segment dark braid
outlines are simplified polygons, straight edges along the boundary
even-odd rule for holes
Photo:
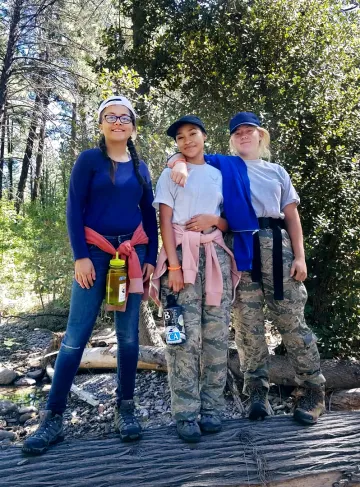
[[[144,186],[148,184],[146,182],[140,173],[139,167],[140,163],[138,155],[133,141],[130,137],[127,141],[127,147],[130,153],[130,155],[132,159],[133,164],[135,173],[140,185]]]
[[[105,158],[105,159],[109,161],[110,173],[110,177],[112,182],[115,183],[115,168],[116,164],[109,156],[107,152],[105,137],[106,136],[102,135],[101,136],[99,140],[98,145],[101,151]]]

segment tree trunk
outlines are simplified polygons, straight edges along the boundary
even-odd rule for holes
[[[352,389],[360,387],[360,362],[328,360],[321,361],[322,370],[327,381],[326,387],[329,389]],[[109,347],[89,348],[85,349],[81,363],[80,368],[116,368],[116,357],[117,345]],[[271,355],[269,365],[270,381],[278,385],[296,386],[294,379],[295,374],[291,365],[286,357]],[[156,347],[140,346],[139,357],[139,361],[150,364],[162,371],[166,368],[165,351],[165,347]],[[239,380],[243,380],[243,375],[240,371],[238,355],[236,350],[230,350],[228,365],[234,376]]]
[[[0,144],[0,199],[2,199],[3,189],[3,183],[4,179],[3,176],[4,170],[5,146],[6,124],[7,124],[6,109],[6,107],[4,111],[1,127]]]
[[[49,104],[49,99],[48,95],[44,95],[42,102],[42,110],[41,123],[39,135],[38,140],[38,150],[36,160],[35,174],[33,188],[31,194],[31,200],[34,201],[38,198],[39,190],[41,179],[43,159],[43,153],[44,145],[46,130],[47,112],[47,108]]]
[[[11,130],[10,127],[10,117],[7,117],[7,141],[8,163],[8,176],[9,180],[8,185],[9,188],[8,193],[8,199],[11,200],[13,199],[13,156],[12,158],[13,148],[12,138],[13,136],[13,121],[11,121]]]
[[[40,103],[40,98],[38,94],[36,96],[31,122],[24,155],[22,165],[21,173],[18,185],[16,201],[16,209],[19,214],[20,207],[24,200],[24,193],[29,169],[33,150],[33,146],[36,135],[36,130],[38,122],[38,118]]]
[[[72,107],[72,112],[71,133],[71,138],[70,147],[71,151],[72,163],[71,167],[74,165],[76,157],[77,135],[77,104],[73,102]]]
[[[5,103],[7,97],[8,85],[12,72],[12,66],[16,47],[19,37],[19,27],[23,4],[23,0],[14,0],[9,29],[9,35],[0,79],[0,125],[4,118]]]
[[[133,51],[136,52],[142,49],[146,49],[146,44],[148,41],[144,35],[144,26],[147,20],[146,17],[146,11],[144,8],[144,4],[143,0],[133,1],[132,14],[133,46]],[[147,116],[145,104],[142,96],[149,94],[150,88],[149,83],[142,81],[136,91],[140,96],[140,100],[138,100],[137,109],[143,124],[146,125]],[[146,73],[144,72],[143,63],[139,61],[136,69],[142,79],[146,79]]]

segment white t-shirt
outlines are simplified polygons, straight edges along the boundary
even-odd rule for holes
[[[300,198],[292,184],[290,177],[286,170],[282,166],[259,159],[257,160],[249,160],[245,161],[250,182],[251,201],[257,217],[285,218],[282,211],[286,205],[296,202],[297,206],[300,202]]]
[[[158,209],[160,203],[166,204],[173,209],[173,223],[183,225],[194,216],[198,214],[210,214],[220,216],[223,199],[222,186],[222,176],[219,170],[207,164],[196,165],[188,163],[189,175],[186,184],[184,188],[173,182],[170,177],[171,169],[168,168],[164,169],[157,182],[155,196],[153,206]]]

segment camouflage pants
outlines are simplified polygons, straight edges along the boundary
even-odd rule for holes
[[[194,285],[188,284],[180,291],[177,301],[182,305],[186,337],[186,342],[178,345],[167,345],[166,350],[166,357],[168,368],[168,376],[171,393],[171,405],[173,417],[177,420],[195,420],[201,411],[207,411],[218,412],[223,406],[223,391],[226,383],[228,338],[232,292],[231,267],[229,255],[221,248],[214,243],[222,272],[223,280],[223,293],[220,307],[205,305],[205,256],[204,247],[200,246],[199,271]],[[166,296],[171,292],[168,287],[168,278],[166,273],[161,280],[161,299],[164,306],[166,302]],[[181,247],[177,251],[181,263]]]
[[[305,322],[304,315],[304,309],[307,298],[307,292],[304,284],[290,277],[290,269],[294,258],[290,239],[286,230],[282,230],[284,300],[274,300],[273,295],[273,272],[272,249],[273,245],[272,230],[266,229],[259,231],[261,258],[262,282],[252,282],[250,272],[243,272],[234,305],[234,318],[235,340],[239,355],[241,369],[244,374],[244,392],[247,393],[247,385],[253,378],[261,378],[265,387],[269,387],[268,378],[268,363],[269,353],[265,338],[264,317],[264,305],[266,304],[273,323],[281,335],[288,354],[289,359],[295,370],[295,379],[298,384],[302,384],[306,381],[316,384],[325,384],[325,379],[320,370],[320,358],[316,343],[317,339]]]

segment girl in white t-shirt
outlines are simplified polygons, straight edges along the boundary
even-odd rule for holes
[[[202,432],[213,433],[221,430],[220,412],[223,407],[223,390],[226,385],[228,336],[233,286],[237,285],[239,278],[232,254],[224,243],[222,234],[227,228],[227,222],[220,215],[223,198],[221,172],[205,163],[204,154],[205,128],[201,120],[190,114],[178,120],[168,128],[167,134],[175,139],[179,149],[189,162],[189,178],[186,187],[177,186],[170,178],[170,169],[165,169],[158,180],[154,202],[160,213],[160,226],[163,245],[152,281],[151,294],[157,303],[159,294],[163,305],[166,306],[167,297],[170,293],[177,297],[177,303],[182,306],[186,340],[180,344],[168,344],[166,349],[172,413],[177,423],[178,434],[184,440],[190,442],[200,441]]]

